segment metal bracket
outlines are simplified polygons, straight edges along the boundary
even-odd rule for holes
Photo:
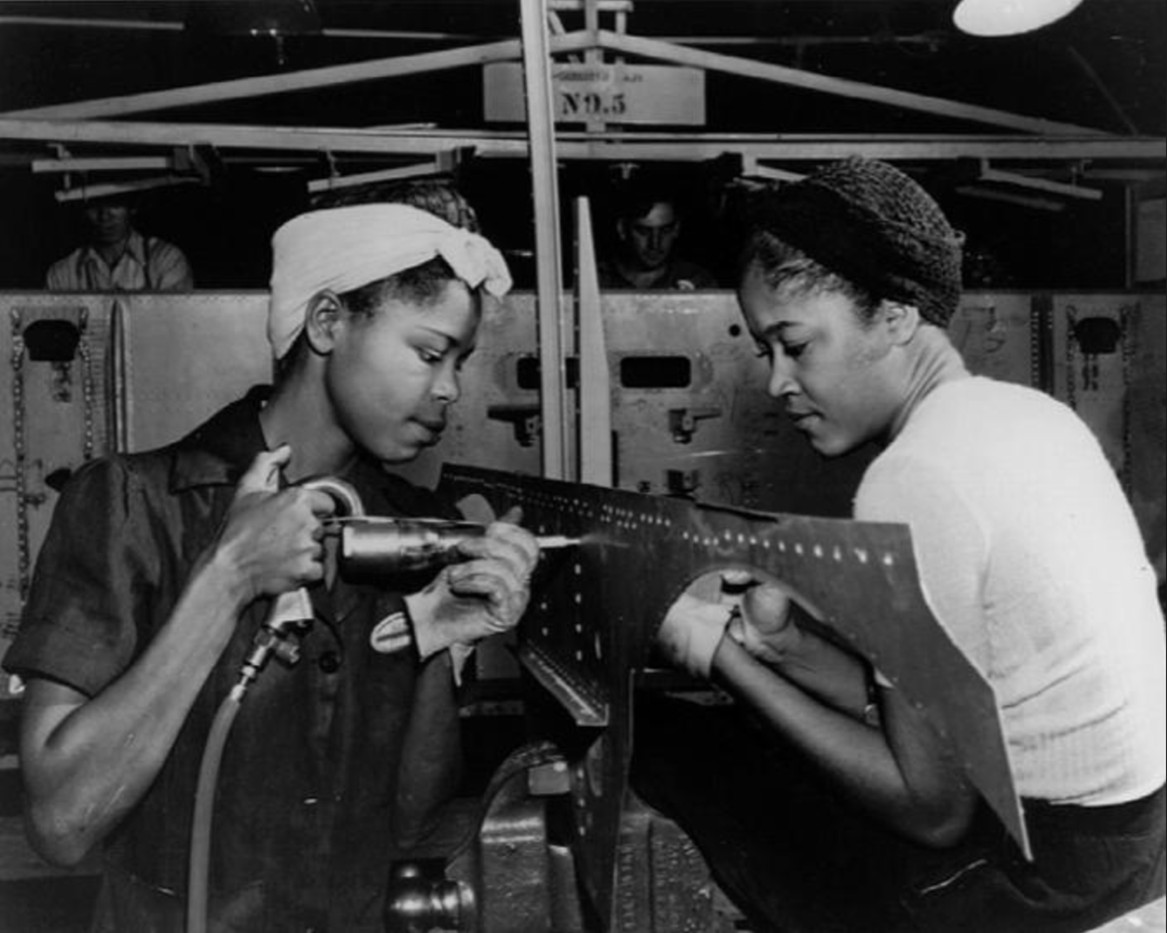
[[[542,423],[539,405],[490,405],[487,410],[487,418],[510,423],[513,429],[515,441],[522,447],[531,447],[536,437],[540,436]]]
[[[668,409],[669,429],[674,441],[683,444],[690,443],[697,429],[697,421],[721,417],[722,413],[721,409],[716,407],[692,409],[688,408]]]

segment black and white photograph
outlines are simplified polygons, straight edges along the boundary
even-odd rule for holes
[[[0,0],[0,933],[1167,933],[1167,5],[1161,0]]]

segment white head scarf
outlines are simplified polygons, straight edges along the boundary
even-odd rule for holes
[[[283,224],[272,237],[273,264],[267,333],[277,360],[286,354],[304,327],[306,310],[310,299],[325,288],[339,294],[420,265],[440,255],[470,288],[481,286],[497,298],[506,294],[512,283],[504,258],[483,236],[455,227],[429,212],[402,204],[382,203],[341,207],[304,213]]]

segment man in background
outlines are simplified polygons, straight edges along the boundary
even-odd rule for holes
[[[682,219],[678,200],[673,193],[658,183],[650,182],[631,188],[618,206],[618,217],[616,225],[617,247],[613,255],[598,262],[600,288],[639,290],[659,289],[688,290],[718,288],[718,283],[711,271],[696,263],[679,257],[674,253],[682,230]]]
[[[84,204],[84,218],[87,228],[87,242],[50,266],[46,276],[46,288],[50,291],[189,291],[193,289],[193,275],[186,257],[178,247],[157,237],[142,234],[134,227],[135,207],[126,195],[116,195],[89,200]]]

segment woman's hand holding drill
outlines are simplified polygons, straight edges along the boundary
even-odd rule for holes
[[[515,626],[525,611],[529,600],[529,582],[540,553],[536,538],[518,525],[522,513],[516,507],[488,526],[485,536],[466,540],[460,547],[467,560],[444,568],[426,588],[405,598],[413,628],[414,639],[419,655],[424,658],[455,644],[471,645],[487,636],[509,630]]]
[[[325,492],[294,486],[278,490],[279,471],[290,461],[291,449],[285,445],[275,451],[259,453],[240,481],[218,538],[216,553],[234,568],[240,579],[243,605],[260,596],[277,595],[323,578],[323,520],[333,514],[336,508],[335,500]]]
[[[323,520],[334,514],[336,503],[330,494],[301,486],[278,489],[279,472],[290,461],[291,449],[286,446],[259,454],[241,479],[219,535],[213,559],[220,559],[240,583],[242,605],[258,597],[277,595],[324,578]],[[469,538],[459,545],[465,561],[444,568],[424,590],[406,597],[415,643],[422,658],[455,644],[472,645],[484,637],[512,629],[524,613],[529,599],[529,581],[540,553],[536,538],[517,524],[522,512],[516,508],[487,526],[485,536]]]

